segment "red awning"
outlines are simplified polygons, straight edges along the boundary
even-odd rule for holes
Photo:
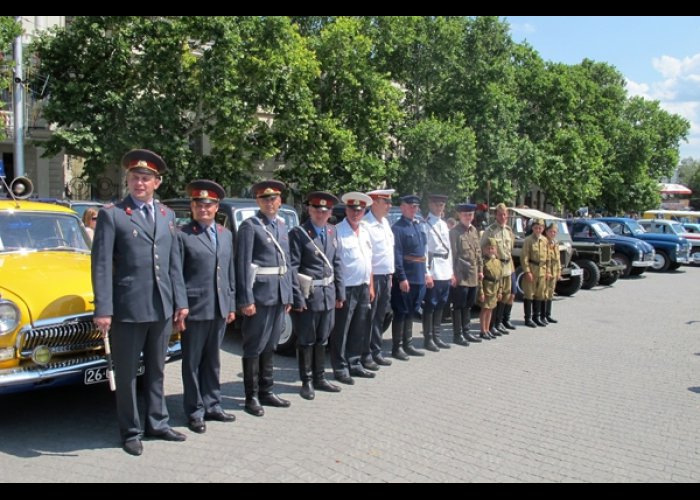
[[[662,183],[660,186],[660,192],[663,194],[692,194],[692,190],[682,185],[678,184]]]

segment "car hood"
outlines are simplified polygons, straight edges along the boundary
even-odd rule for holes
[[[32,323],[44,319],[74,315],[94,311],[94,298],[91,281],[91,256],[86,253],[68,253],[52,251],[53,252],[9,253],[0,254],[0,294],[6,296],[8,292],[22,302],[29,311]]]
[[[636,236],[643,241],[656,241],[672,243],[684,245],[688,241],[683,239],[678,236],[665,234],[651,233],[643,233]]]
[[[609,243],[623,244],[632,245],[641,249],[647,252],[651,250],[648,247],[644,248],[643,242],[640,242],[638,239],[626,236],[617,235],[615,236],[608,236],[600,240]]]

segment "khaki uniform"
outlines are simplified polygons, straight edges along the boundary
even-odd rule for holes
[[[525,276],[522,281],[522,286],[525,300],[545,300],[546,277],[549,259],[548,239],[542,235],[538,236],[533,233],[525,239],[521,256],[521,263],[524,273],[532,273],[533,281],[529,281]]]
[[[449,237],[452,251],[454,271],[458,286],[475,287],[479,285],[478,275],[483,269],[483,263],[481,247],[478,234],[478,230],[472,225],[467,229],[460,223],[450,231]],[[472,266],[466,266],[464,262],[468,262]]]
[[[561,262],[560,258],[559,245],[556,240],[552,241],[547,240],[547,245],[549,258],[547,268],[547,274],[552,277],[546,281],[545,294],[545,300],[552,300],[558,278],[561,272]]]
[[[484,265],[483,269],[484,277],[479,286],[478,297],[484,296],[484,301],[479,303],[483,308],[492,309],[496,307],[498,300],[498,294],[503,293],[502,288],[503,280],[499,278],[503,272],[503,267],[501,261],[495,257],[486,257],[484,261]]]
[[[512,256],[512,252],[514,247],[515,237],[513,232],[509,225],[502,227],[495,222],[485,230],[481,239],[481,246],[483,247],[490,237],[496,239],[498,243],[496,256],[502,265],[502,269],[500,278],[502,290],[502,297],[501,302],[506,302],[511,293],[511,276],[514,271]]]

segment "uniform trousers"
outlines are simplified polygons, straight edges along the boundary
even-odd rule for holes
[[[424,300],[424,313],[432,313],[436,310],[444,308],[448,302],[450,290],[450,280],[434,280],[434,284],[433,288],[426,288]]]
[[[363,348],[362,359],[367,362],[373,357],[380,355],[382,350],[382,341],[384,329],[384,321],[390,309],[391,287],[392,275],[387,274],[381,275],[374,275],[373,278],[375,297],[370,312],[370,323],[371,329]]]
[[[302,312],[292,311],[292,319],[299,347],[308,347],[316,345],[326,345],[329,338],[335,322],[335,309],[330,310],[316,311],[306,310]]]
[[[260,356],[264,352],[273,352],[279,341],[282,330],[284,326],[285,304],[276,304],[278,305],[266,306],[256,305],[256,314],[249,316],[244,316],[242,326],[242,336],[243,358],[255,358]]]
[[[331,365],[336,376],[349,376],[349,367],[354,366],[361,366],[361,357],[366,340],[369,333],[369,319],[370,315],[369,284],[362,285],[346,287],[346,300],[342,308],[336,311],[336,322],[330,337],[331,351]]]

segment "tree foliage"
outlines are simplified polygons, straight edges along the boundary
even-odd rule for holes
[[[12,82],[12,61],[5,55],[11,52],[11,47],[15,38],[21,34],[21,27],[12,16],[0,16],[0,92],[10,89]],[[5,137],[5,129],[0,126],[0,140]],[[0,109],[3,109],[6,103],[0,101]]]

